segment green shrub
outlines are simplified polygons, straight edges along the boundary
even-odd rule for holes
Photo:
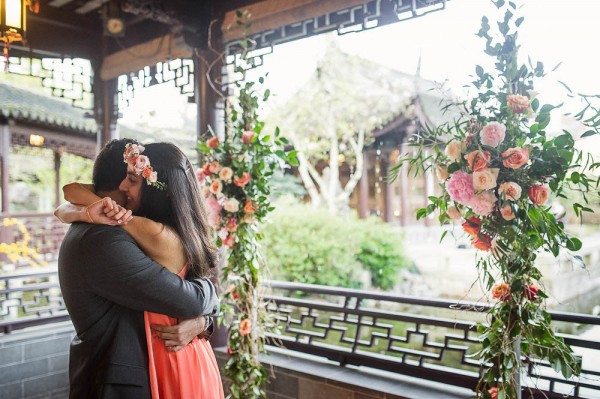
[[[397,283],[399,270],[410,265],[402,253],[402,242],[397,231],[393,231],[389,225],[375,220],[359,220],[354,216],[335,216],[322,209],[315,209],[309,205],[301,204],[287,198],[279,200],[271,218],[271,222],[263,227],[264,238],[262,245],[273,279],[323,285],[359,288],[363,286],[361,278],[366,271],[370,272],[372,285],[384,289],[391,289]]]

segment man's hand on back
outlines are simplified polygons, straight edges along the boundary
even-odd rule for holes
[[[190,319],[184,319],[180,320],[179,324],[171,326],[155,325],[151,325],[152,332],[158,336],[164,343],[167,349],[167,350],[175,352],[180,350],[193,340],[197,336],[203,334],[206,330],[208,326],[206,324],[207,318],[204,316],[200,316]]]

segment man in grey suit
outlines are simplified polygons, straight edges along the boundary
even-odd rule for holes
[[[143,312],[150,311],[180,318],[190,318],[202,315],[216,315],[218,311],[218,297],[214,286],[209,280],[203,279],[189,281],[183,280],[147,257],[128,234],[121,229],[110,226],[81,223],[73,223],[63,241],[59,255],[59,277],[63,297],[76,331],[70,350],[70,398],[151,399],[148,371],[148,361]],[[119,196],[117,188],[127,171],[122,156],[127,140],[117,140],[109,143],[99,154],[94,167],[94,183],[97,194]]]

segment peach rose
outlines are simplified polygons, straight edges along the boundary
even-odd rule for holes
[[[498,189],[498,193],[502,199],[502,193],[505,196],[506,200],[516,201],[520,198],[522,193],[522,189],[517,183],[513,182],[505,182],[501,183]]]
[[[509,221],[514,219],[516,215],[515,214],[510,205],[507,205],[500,209],[501,215],[505,220]]]
[[[485,125],[480,133],[480,140],[482,144],[488,146],[492,147],[496,147],[503,142],[505,138],[506,126],[498,122],[489,122],[486,126]]]
[[[449,208],[448,206],[446,213],[450,219],[451,218],[453,220],[459,220],[461,217],[461,213],[456,206],[450,206]]]
[[[461,143],[455,140],[451,141],[447,145],[445,149],[445,153],[450,160],[450,161],[455,162],[459,161],[461,157],[461,153],[462,147]]]
[[[242,135],[242,140],[244,144],[249,144],[251,143],[254,136],[254,132],[250,131],[244,131]]]
[[[510,288],[508,284],[504,283],[498,283],[493,286],[491,293],[494,299],[498,299],[504,301],[508,300],[510,297]]]
[[[208,139],[206,143],[209,148],[214,148],[218,147],[219,141],[217,137],[213,137],[209,139]]]
[[[144,170],[150,166],[150,161],[148,157],[144,155],[139,155],[135,160],[135,165],[134,163],[133,167],[137,175],[138,174],[143,173]]]
[[[213,180],[210,185],[210,192],[214,194],[220,194],[222,190],[222,184],[220,180],[216,179],[217,180]]]
[[[219,172],[221,169],[220,163],[215,161],[215,162],[210,163],[209,168],[210,173],[214,174],[219,173]]]
[[[496,187],[497,183],[497,179],[499,172],[499,168],[490,168],[488,169],[484,169],[473,173],[473,186],[476,191],[484,190],[488,190]]]
[[[240,321],[239,330],[240,335],[244,336],[249,334],[251,331],[251,324],[250,320],[246,319],[244,319]]]
[[[483,170],[489,167],[490,165],[491,156],[489,151],[482,151],[476,150],[478,151],[473,151],[468,154],[464,156],[470,169],[475,172]]]
[[[230,198],[224,203],[223,208],[230,213],[234,213],[239,211],[239,201],[238,201],[234,198]]]
[[[507,95],[507,106],[511,112],[517,114],[521,114],[527,111],[529,108],[530,103],[528,98],[524,96],[518,95]]]
[[[521,148],[511,148],[502,153],[503,165],[508,168],[517,169],[526,164],[529,160],[529,153],[527,149]]]
[[[449,176],[448,169],[446,165],[438,165],[436,169],[436,174],[437,178],[441,181],[445,181]]]
[[[528,188],[528,195],[533,204],[541,206],[547,202],[549,194],[549,189],[542,185],[534,185]]]
[[[228,167],[223,167],[219,173],[219,175],[220,179],[226,182],[230,182],[233,175],[233,171],[232,169]]]
[[[250,176],[248,172],[243,172],[242,176],[239,178],[236,176],[234,176],[234,184],[239,187],[244,187],[250,180]]]
[[[489,251],[491,248],[491,237],[485,234],[481,233],[479,233],[476,238],[472,241],[472,244],[476,249],[484,251]]]
[[[247,224],[251,224],[257,221],[256,217],[253,216],[249,214],[246,214],[241,220],[241,222]]]
[[[477,236],[480,230],[481,226],[481,221],[479,218],[475,217],[470,217],[463,222],[462,225],[463,230],[468,234],[472,236]]]
[[[244,208],[243,209],[246,214],[250,215],[255,213],[258,207],[256,203],[249,199],[245,202]]]

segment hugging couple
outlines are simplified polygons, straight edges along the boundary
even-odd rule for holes
[[[223,399],[222,383],[213,351],[206,338],[212,317],[218,314],[219,305],[215,287],[208,278],[210,270],[215,266],[215,252],[201,192],[191,163],[178,147],[168,143],[154,143],[143,146],[129,138],[109,142],[99,153],[94,165],[92,186],[73,182],[63,188],[67,202],[56,210],[55,215],[65,223],[72,223],[63,241],[59,255],[59,279],[64,300],[76,332],[71,344],[69,365],[70,385],[70,398]]]

